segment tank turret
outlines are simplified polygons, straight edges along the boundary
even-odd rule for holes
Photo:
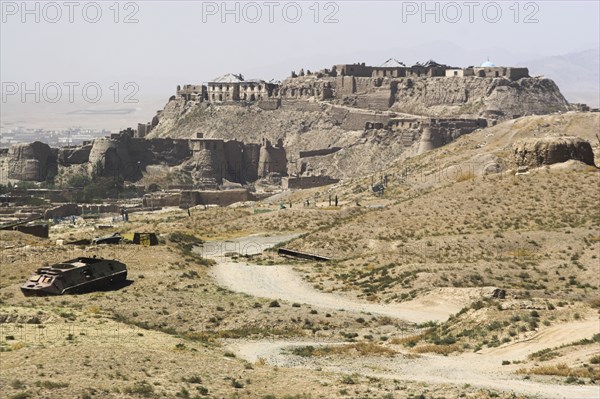
[[[78,293],[86,292],[125,281],[127,276],[127,268],[125,264],[118,261],[99,258],[91,258],[82,257],[45,267],[40,268],[22,285],[21,290],[25,296],[40,295],[56,295]]]

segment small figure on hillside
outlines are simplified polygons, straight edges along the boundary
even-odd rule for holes
[[[338,197],[336,194],[334,199],[335,207],[338,207]]]

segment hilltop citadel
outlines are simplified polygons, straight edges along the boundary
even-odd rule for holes
[[[568,104],[552,80],[541,77],[530,77],[528,68],[496,66],[489,60],[476,67],[457,68],[430,61],[408,66],[392,58],[378,66],[369,66],[364,63],[340,64],[315,72],[301,70],[282,81],[255,79],[246,79],[240,74],[229,73],[203,84],[188,84],[177,86],[176,92],[150,122],[138,124],[137,129],[129,128],[105,138],[85,142],[80,146],[52,148],[42,143],[18,144],[3,152],[5,177],[12,180],[40,181],[75,170],[106,177],[119,176],[130,182],[140,181],[150,165],[165,165],[188,177],[185,183],[170,183],[176,192],[163,196],[165,205],[191,206],[207,202],[222,205],[255,198],[257,187],[305,188],[334,183],[347,173],[330,167],[348,156],[348,151],[362,145],[372,145],[396,157],[401,153],[417,155],[445,145],[461,136],[505,120],[527,115],[590,109],[580,104]],[[303,134],[319,133],[314,124],[302,121],[295,140],[290,132],[274,130],[260,125],[258,111],[286,120],[289,113],[299,113],[328,126],[330,139],[321,133],[317,139],[302,139]],[[229,115],[255,109],[254,113],[241,119],[231,127],[241,129],[242,135],[212,129],[204,122],[194,122],[195,129],[176,127],[182,123],[188,123],[195,112],[225,112]],[[361,132],[362,138],[355,144],[344,144],[348,139],[343,132]],[[259,125],[259,130],[243,127],[252,122]]]

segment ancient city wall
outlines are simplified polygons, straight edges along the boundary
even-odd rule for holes
[[[248,201],[253,201],[257,199],[249,192],[245,189],[236,189],[234,190],[214,190],[192,191],[182,191],[180,195],[180,201],[178,205],[183,209],[199,205],[212,205],[227,206],[237,202]]]

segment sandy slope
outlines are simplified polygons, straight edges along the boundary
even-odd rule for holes
[[[596,319],[594,320],[589,320],[566,323],[552,326],[539,332],[529,339],[524,341],[513,343],[495,348],[487,348],[481,351],[481,353],[495,356],[499,356],[506,360],[517,360],[525,358],[528,354],[533,353],[546,348],[552,348],[584,339],[589,338],[600,332],[600,321]]]

